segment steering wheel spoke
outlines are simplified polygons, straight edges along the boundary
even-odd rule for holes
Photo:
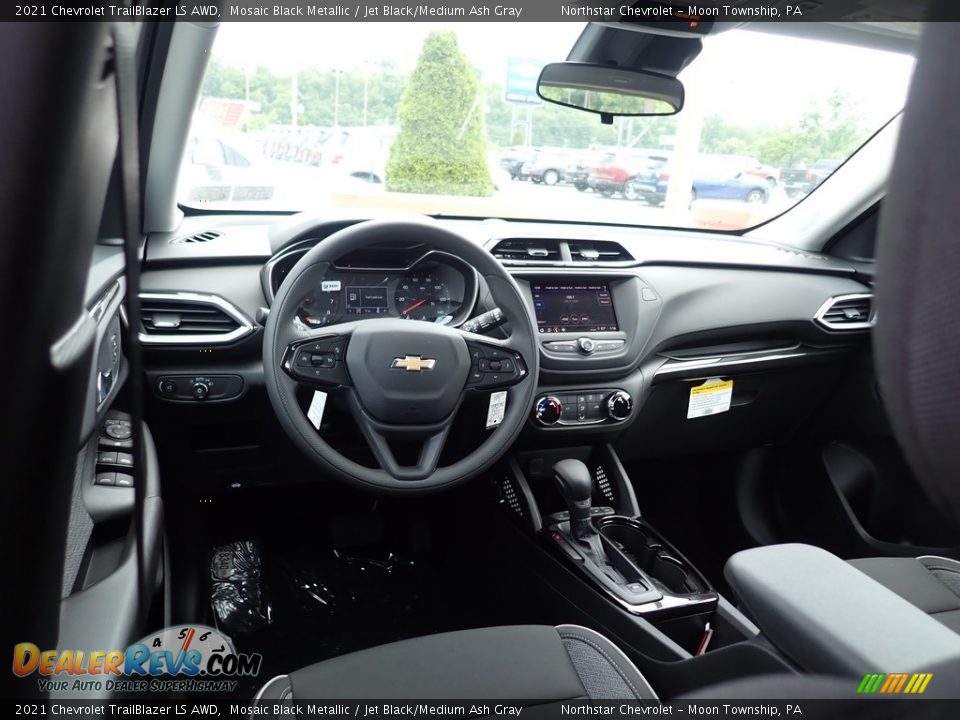
[[[463,333],[471,359],[471,368],[464,388],[470,390],[486,391],[510,387],[523,381],[529,373],[523,354],[515,349],[507,342],[485,339],[481,340],[471,333]]]
[[[346,365],[346,351],[353,328],[343,325],[328,329],[324,332],[315,334],[307,338],[301,338],[288,344],[281,362],[283,370],[298,383],[326,388],[351,387],[352,381]]]
[[[348,403],[351,413],[381,468],[396,480],[405,481],[421,480],[429,477],[437,468],[456,410],[448,417],[437,423],[426,425],[399,425],[380,422],[369,415],[363,408],[355,393],[350,391]],[[412,465],[400,465],[387,439],[392,437],[401,439],[406,444],[419,442],[420,448],[417,461]]]

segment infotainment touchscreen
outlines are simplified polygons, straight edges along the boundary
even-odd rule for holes
[[[584,282],[564,280],[560,281],[532,281],[531,287],[539,333],[560,333],[618,331],[618,327],[609,286],[606,282]]]

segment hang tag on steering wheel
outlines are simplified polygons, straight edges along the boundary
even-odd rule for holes
[[[327,397],[327,393],[320,391],[315,391],[307,413],[307,418],[315,428],[319,431],[322,421]]]
[[[506,390],[491,393],[490,397],[486,422],[486,429],[490,429],[500,425],[504,418],[507,394]]]

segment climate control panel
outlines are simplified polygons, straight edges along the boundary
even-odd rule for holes
[[[627,391],[620,389],[607,389],[591,390],[568,390],[538,396],[533,406],[533,419],[537,424],[545,427],[594,425],[603,423],[612,424],[623,422],[630,418],[633,412],[633,398]]]

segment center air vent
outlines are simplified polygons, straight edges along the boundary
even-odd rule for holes
[[[554,265],[599,265],[634,262],[633,258],[620,243],[609,241],[590,241],[580,240],[572,241],[553,239],[527,238],[502,239],[494,245],[491,252],[496,258],[508,263],[537,265],[543,263]]]
[[[492,250],[492,254],[500,260],[526,262],[549,262],[556,263],[562,260],[559,241],[551,239],[505,239],[497,243]]]
[[[873,294],[851,294],[838,296],[828,299],[815,316],[816,322],[829,329],[844,331],[869,329],[875,325],[876,315],[873,308]]]
[[[253,324],[234,306],[218,296],[195,293],[141,293],[141,331],[138,338],[145,344],[209,345],[233,342],[253,332]]]
[[[220,237],[224,234],[218,231],[210,230],[191,235],[178,237],[170,241],[171,244],[184,244],[207,243]]]
[[[572,241],[568,243],[572,261],[589,263],[604,262],[616,262],[633,261],[634,259],[619,243],[607,241],[595,242]]]

